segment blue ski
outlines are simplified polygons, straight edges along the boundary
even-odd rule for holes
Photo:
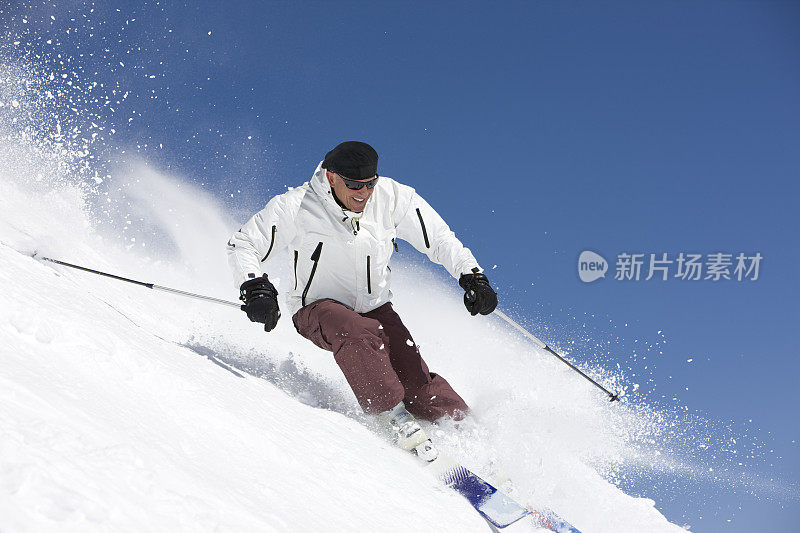
[[[559,533],[581,533],[553,512],[549,510],[538,510],[531,508],[526,508],[473,472],[459,464],[440,452],[437,458],[429,463],[427,467],[438,478],[469,501],[472,506],[491,524],[497,528],[504,528],[527,516],[532,517],[538,526]]]
[[[503,528],[529,515],[532,512],[521,505],[477,475],[454,461],[440,452],[437,458],[428,464],[427,468],[439,479],[467,499],[472,506],[489,522],[497,528]]]

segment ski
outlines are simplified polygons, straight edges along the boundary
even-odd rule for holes
[[[467,499],[472,506],[491,524],[498,528],[504,528],[532,513],[532,511],[526,508],[476,474],[439,452],[439,456],[425,467],[444,483]]]
[[[554,512],[548,509],[538,509],[531,507],[525,507],[476,474],[439,451],[438,456],[427,464],[426,468],[436,477],[448,486],[463,496],[484,519],[496,528],[502,529],[526,517],[531,517],[537,526],[558,533],[580,533],[580,531],[561,518]]]

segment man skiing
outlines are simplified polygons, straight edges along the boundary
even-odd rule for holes
[[[420,453],[430,443],[414,416],[431,422],[445,416],[462,418],[469,407],[442,376],[430,372],[411,336],[391,304],[389,261],[397,238],[405,240],[438,264],[443,265],[465,291],[464,302],[471,315],[492,313],[497,304],[497,296],[470,250],[462,245],[441,217],[410,187],[377,174],[378,153],[364,142],[346,141],[329,151],[309,182],[274,197],[227,242],[228,257],[249,320],[265,324],[265,331],[272,331],[280,316],[277,291],[261,268],[281,249],[289,248],[293,260],[294,284],[286,297],[296,331],[319,347],[331,352],[364,411],[378,416],[391,439],[403,449]]]

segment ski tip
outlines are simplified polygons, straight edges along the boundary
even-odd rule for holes
[[[541,510],[536,509],[531,506],[527,506],[526,509],[530,512],[529,516],[534,520],[535,524],[539,527],[544,528],[557,533],[580,533],[580,531],[564,520],[551,510],[546,508]]]

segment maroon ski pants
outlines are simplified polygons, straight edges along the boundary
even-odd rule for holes
[[[336,361],[364,411],[373,414],[389,410],[402,401],[413,415],[424,420],[433,421],[446,415],[459,419],[469,410],[464,401],[441,376],[430,372],[410,334],[389,302],[371,311],[360,314],[333,299],[317,300],[301,309],[292,317],[296,330],[319,347],[332,352]]]

